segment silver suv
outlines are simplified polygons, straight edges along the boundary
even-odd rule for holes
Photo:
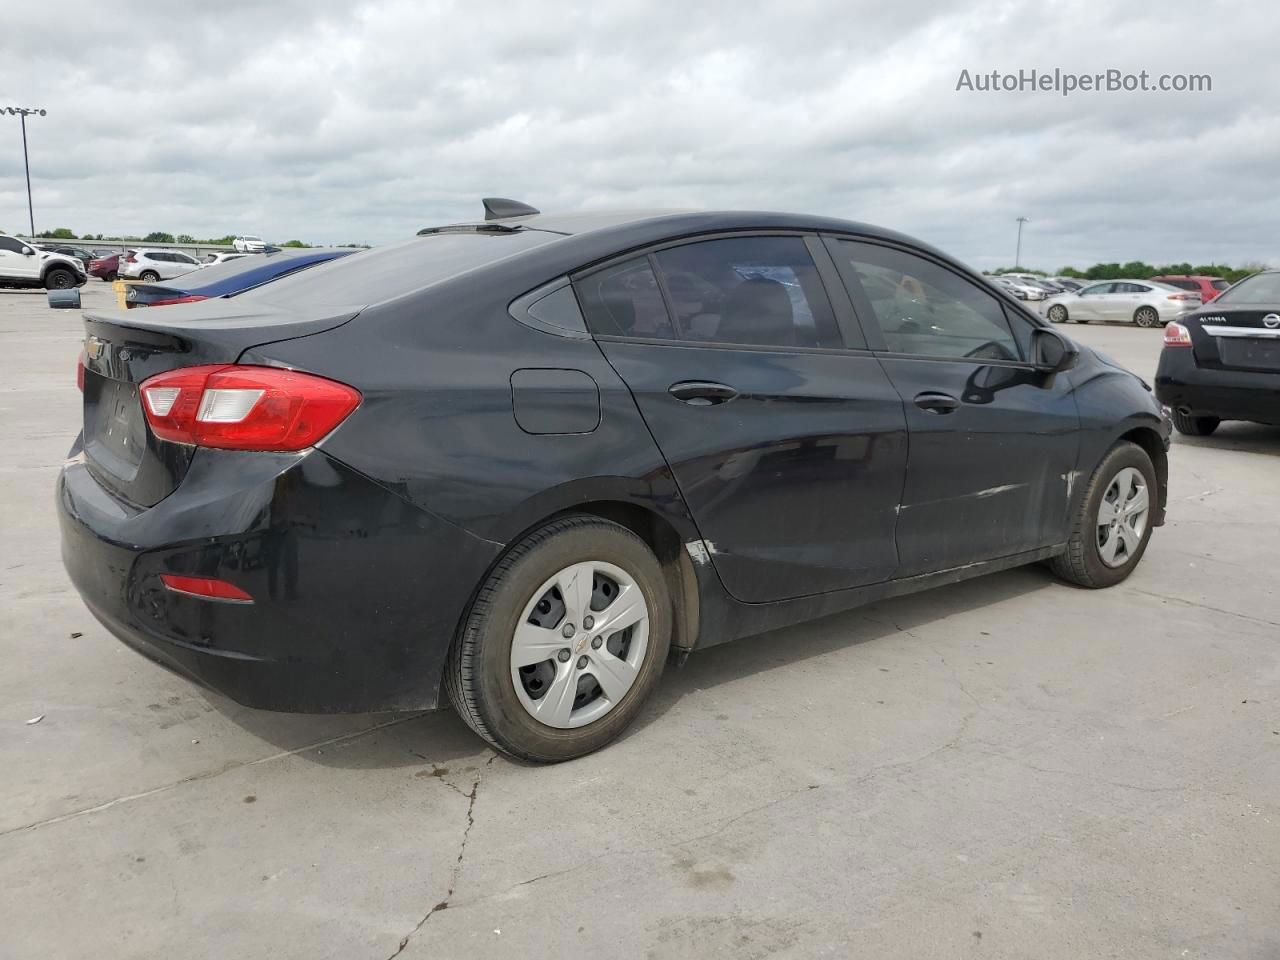
[[[119,263],[118,273],[121,277],[151,281],[174,278],[195,270],[204,265],[193,257],[180,251],[149,249],[127,250]]]
[[[34,245],[11,236],[0,234],[0,286],[21,287],[43,287],[47,289],[66,289],[82,285],[88,280],[84,263],[75,257],[38,249]]]

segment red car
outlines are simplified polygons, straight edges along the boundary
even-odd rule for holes
[[[110,256],[92,259],[88,267],[88,274],[108,282],[118,278],[119,253]]]
[[[1229,281],[1218,277],[1203,275],[1165,275],[1153,277],[1149,279],[1177,287],[1186,290],[1200,293],[1203,304],[1209,302],[1231,285]]]

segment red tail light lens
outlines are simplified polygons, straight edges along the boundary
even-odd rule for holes
[[[202,295],[193,295],[184,297],[153,301],[148,305],[153,307],[158,306],[180,304],[198,302],[209,298]]]
[[[242,603],[252,603],[253,599],[248,593],[226,581],[210,578],[191,577],[162,574],[160,578],[165,587],[174,592],[182,593],[202,598]]]
[[[1164,333],[1164,346],[1189,347],[1193,345],[1190,333],[1187,327],[1177,322],[1171,322],[1166,325]]]
[[[361,393],[346,385],[313,375],[267,367],[245,366],[201,366],[177,369],[148,379],[141,386],[143,408],[154,435],[167,441],[204,447],[253,451],[297,451],[315,445],[360,405]]]
[[[84,393],[85,379],[85,362],[86,356],[83,350],[78,358],[76,378],[78,388],[80,392]]]
[[[125,259],[125,263],[136,263],[136,258],[132,254]]]

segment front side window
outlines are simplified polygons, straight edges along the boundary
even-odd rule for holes
[[[16,253],[21,253],[25,245],[13,238],[9,237],[0,237],[0,250]]]
[[[803,239],[795,236],[779,237],[739,237],[697,242],[661,250],[655,256],[682,339],[717,343],[783,347],[838,348],[843,345],[821,280]]]
[[[873,320],[880,329],[887,351],[926,357],[1020,360],[1020,351],[1003,308],[997,299],[952,271],[914,254],[875,244],[843,240],[838,245],[842,256],[847,258],[869,304]]]
[[[609,267],[585,278],[578,283],[579,298],[588,326],[597,335],[662,339],[675,339],[674,330],[654,274],[647,257],[642,256]]]

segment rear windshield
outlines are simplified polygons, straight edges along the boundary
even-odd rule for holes
[[[394,299],[469,270],[507,258],[559,238],[557,234],[532,229],[511,233],[443,233],[417,237],[410,240],[353,254],[283,278],[246,293],[243,297],[283,306],[362,306]]]
[[[271,254],[254,254],[203,267],[183,276],[182,281],[187,286],[205,286],[267,264],[298,258],[303,253],[275,253]],[[303,251],[307,253],[315,251]]]
[[[1267,272],[1252,275],[1241,280],[1229,289],[1220,294],[1214,301],[1215,305],[1220,303],[1253,304],[1262,304],[1271,305],[1280,303],[1280,272]]]

